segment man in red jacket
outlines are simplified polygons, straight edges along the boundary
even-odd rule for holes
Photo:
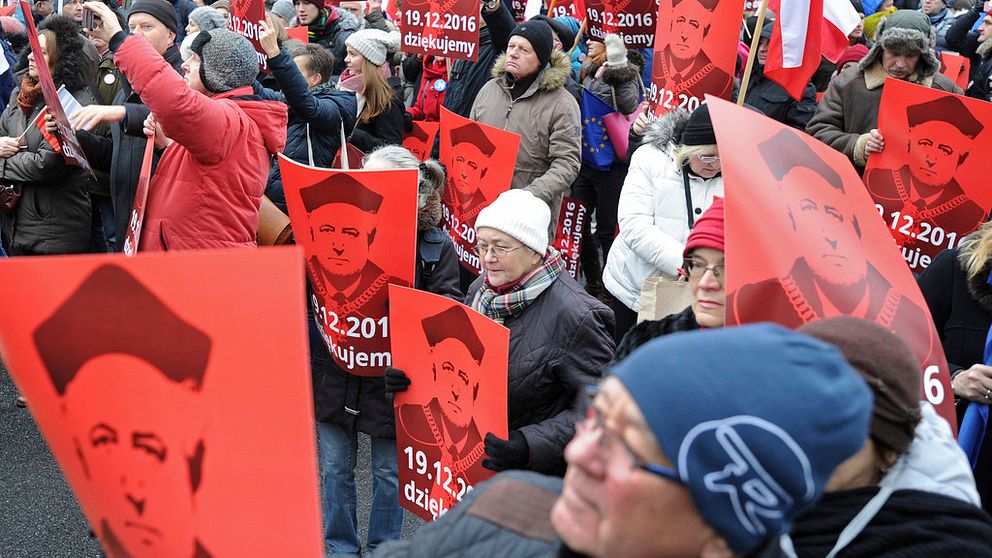
[[[259,218],[258,209],[269,169],[269,155],[283,150],[286,140],[287,110],[285,105],[272,101],[263,101],[253,95],[252,85],[258,70],[257,55],[246,38],[224,29],[202,32],[192,44],[193,55],[182,65],[186,76],[179,77],[143,37],[125,35],[108,6],[98,2],[86,2],[85,7],[103,20],[90,34],[106,41],[115,53],[115,62],[152,113],[161,130],[169,139],[150,185],[142,236],[141,250],[180,250],[255,246]]]

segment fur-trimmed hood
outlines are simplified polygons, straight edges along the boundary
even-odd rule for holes
[[[982,270],[976,276],[967,278],[967,284],[968,290],[973,299],[987,312],[992,312],[992,286],[987,281],[992,262],[987,262]],[[967,272],[968,266],[968,262],[978,245],[979,236],[979,232],[975,232],[963,239],[959,247],[957,256],[959,265]]]
[[[95,56],[96,52],[91,43],[80,34],[76,22],[67,16],[52,14],[44,19],[38,26],[39,31],[47,29],[54,33],[58,42],[59,58],[52,72],[52,78],[56,87],[64,84],[69,93],[87,88],[95,80],[99,64],[99,56]],[[26,70],[28,63],[27,57],[30,52],[30,47],[23,51],[15,69],[15,73]],[[92,49],[92,53],[87,53],[88,49]]]
[[[418,209],[418,216],[417,231],[423,231],[438,226],[442,212],[442,195],[446,182],[446,170],[443,164],[433,159],[428,159],[419,165],[418,198],[418,207],[422,200],[424,206]]]
[[[334,7],[333,9],[337,14],[337,29],[345,31],[356,31],[362,28],[363,22],[358,19],[354,14],[340,7]]]
[[[643,144],[649,144],[661,151],[665,151],[672,145],[676,144],[689,119],[690,113],[686,109],[680,108],[675,108],[647,125],[643,137]]]
[[[552,91],[564,87],[571,73],[571,65],[568,57],[563,51],[555,49],[552,53],[549,64],[541,70],[536,81],[537,90]],[[492,71],[492,76],[500,81],[503,86],[507,86],[506,71],[506,54],[502,54],[495,62]]]
[[[981,43],[980,43],[976,51],[980,58],[984,59],[989,58],[992,54],[992,40],[987,40]]]
[[[920,57],[916,71],[918,78],[923,79],[930,77],[937,73],[941,65],[935,50],[937,36],[927,17],[922,12],[907,10],[899,10],[888,17],[882,19],[877,28],[875,41],[868,53],[859,63],[859,69],[867,70],[877,62],[880,63],[884,49],[902,53],[919,53]],[[912,24],[918,24],[920,28],[914,28]],[[922,31],[924,27],[930,30],[927,32]],[[911,21],[914,17],[918,22]]]

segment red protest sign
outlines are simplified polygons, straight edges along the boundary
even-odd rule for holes
[[[883,89],[878,128],[885,140],[885,150],[871,155],[863,179],[880,215],[894,238],[911,270],[921,272],[941,250],[955,247],[984,221],[992,205],[992,197],[986,161],[973,152],[992,141],[992,105],[982,101],[912,84],[901,80],[890,80]]]
[[[552,0],[551,6],[549,9],[548,17],[554,18],[567,16],[581,20],[585,17],[586,11],[584,0]],[[567,50],[572,46],[564,44],[565,50]]]
[[[587,206],[578,198],[565,197],[562,201],[561,207],[556,226],[556,232],[552,246],[560,252],[568,271],[574,279],[578,280],[580,268],[580,253],[583,229],[587,218]]]
[[[359,376],[382,376],[384,367],[390,365],[389,338],[391,330],[387,313],[388,284],[409,285],[414,284],[418,173],[416,169],[377,171],[337,171],[306,166],[295,162],[280,154],[279,161],[290,218],[296,241],[304,246],[314,317],[330,353],[341,370]]]
[[[956,423],[946,361],[927,306],[913,278],[890,239],[890,235],[847,157],[809,136],[748,109],[712,97],[707,100],[716,133],[725,180],[736,185],[726,194],[727,282],[726,325],[770,321],[794,328],[822,317],[849,315],[869,320],[895,332],[912,348],[921,365],[925,396],[951,424]]]
[[[963,90],[968,90],[970,71],[970,59],[960,55],[947,52],[941,52],[940,56],[943,67],[942,74],[950,79]]]
[[[138,251],[149,187],[151,168],[154,152],[154,136],[149,136],[146,141],[146,145],[139,174],[135,198],[129,222],[123,252],[127,256],[133,256]]]
[[[661,0],[656,35],[649,99],[657,115],[675,108],[682,108],[691,111],[698,107],[707,94],[729,100],[732,91],[742,10],[742,0],[718,2],[714,0]]]
[[[292,27],[286,28],[287,34],[291,40],[295,40],[303,43],[304,44],[309,44],[308,27],[304,26],[299,26],[297,27]]]
[[[515,166],[520,139],[518,135],[464,118],[442,107],[440,126],[440,161],[447,167],[448,181],[442,201],[443,216],[446,228],[453,241],[461,265],[477,274],[481,273],[481,262],[473,251],[476,241],[474,225],[479,212],[510,187]]]
[[[352,144],[346,143],[343,147],[339,149],[331,165],[332,169],[353,169],[360,168],[365,155],[366,154]],[[346,151],[347,155],[347,165],[344,165],[343,155]]]
[[[474,486],[495,474],[481,465],[485,457],[484,438],[489,431],[501,438],[507,438],[507,383],[509,330],[458,302],[427,292],[390,286],[390,319],[394,327],[392,350],[396,367],[404,371],[410,379],[410,389],[394,396],[401,505],[426,520],[436,519],[458,503]]]
[[[428,159],[440,127],[439,122],[414,121],[412,131],[403,139],[403,146],[411,151],[419,160],[424,161]]]
[[[479,31],[480,25],[480,0],[408,0],[403,6],[400,28],[402,36],[402,48],[403,52],[418,53],[474,61],[478,58]]]
[[[322,556],[312,399],[305,324],[301,320],[304,291],[301,252],[296,247],[260,250],[143,254],[130,259],[107,255],[12,259],[0,262],[5,287],[17,291],[0,314],[0,352],[17,386],[30,402],[31,412],[108,556]]]
[[[602,42],[607,34],[617,34],[622,38],[627,48],[650,48],[654,43],[656,22],[658,11],[658,0],[585,0],[585,11],[588,35],[593,40]]]
[[[265,8],[263,0],[231,0],[228,26],[230,30],[243,36],[250,41],[257,54],[260,71],[267,71],[267,56],[261,46],[259,38],[259,22],[265,19]]]
[[[47,110],[53,115],[59,131],[58,140],[61,149],[57,149],[63,156],[67,164],[80,167],[91,173],[92,169],[68,120],[58,95],[58,90],[52,79],[50,71],[46,63],[36,64],[39,83],[41,87]],[[36,60],[44,60],[43,50],[34,22],[29,16],[25,24],[27,30],[30,48]],[[32,14],[29,4],[25,1],[21,0],[20,5],[23,14]]]

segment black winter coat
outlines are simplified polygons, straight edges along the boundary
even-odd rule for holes
[[[952,376],[974,364],[983,364],[986,336],[992,324],[992,286],[986,282],[992,264],[986,264],[986,268],[973,279],[968,279],[963,262],[967,260],[974,246],[967,238],[959,248],[942,251],[919,277],[918,283],[932,315]],[[992,509],[992,428],[987,428],[975,471],[976,485],[985,510]],[[958,401],[956,407],[959,422],[963,417],[967,401]]]
[[[346,373],[335,364],[323,342],[315,343],[311,340],[311,356],[314,363],[314,396],[317,420],[334,424],[349,430],[357,430],[374,437],[395,439],[395,422],[392,399],[387,398],[383,377],[361,377]],[[418,256],[416,262],[415,288],[457,300],[462,296],[459,288],[458,261],[450,237],[442,231],[440,239],[428,230],[418,232],[417,241]],[[440,242],[440,258],[436,264],[427,266],[432,270],[428,275],[423,272],[425,264],[421,255],[428,251],[421,245],[425,243]],[[349,412],[345,408],[355,410],[357,414]],[[425,240],[425,233],[429,238]]]
[[[381,146],[390,145],[401,145],[404,134],[404,120],[406,112],[401,96],[395,94],[387,111],[372,119],[368,123],[359,121],[349,139],[350,143],[363,152],[367,154]]]
[[[467,118],[471,111],[474,102],[480,90],[492,78],[491,71],[497,58],[506,51],[509,38],[515,24],[507,2],[501,2],[500,9],[488,14],[484,9],[482,14],[487,26],[479,31],[478,59],[474,62],[465,60],[454,60],[449,65],[449,76],[448,85],[443,106],[454,113]]]
[[[577,416],[574,405],[581,389],[598,382],[611,359],[614,349],[613,337],[615,322],[612,310],[588,294],[567,273],[563,273],[518,316],[506,318],[502,324],[510,330],[508,384],[508,426],[510,431],[517,430],[526,438],[530,451],[530,469],[546,474],[562,475],[565,469],[564,448],[573,436]],[[472,304],[485,276],[480,276],[471,286],[466,297],[466,304]]]
[[[978,42],[978,33],[970,29],[980,18],[986,16],[980,10],[983,3],[979,2],[975,8],[959,16],[948,30],[945,37],[949,48],[970,59],[971,64],[970,81],[966,92],[967,96],[992,102],[992,85],[990,81],[992,77],[992,41],[987,41],[984,45]]]
[[[115,218],[115,236],[117,240],[115,251],[122,251],[133,206],[147,137],[143,133],[143,124],[150,111],[133,90],[126,77],[121,75],[123,86],[111,104],[125,107],[125,119],[110,126],[111,136],[107,138],[84,131],[77,132],[80,144],[92,166],[96,169],[109,173],[110,186]],[[168,48],[162,57],[181,75],[182,58],[177,47],[173,45]]]
[[[812,117],[817,108],[816,89],[812,82],[806,84],[801,101],[797,101],[780,85],[767,78],[763,75],[763,67],[756,64],[749,81],[748,89],[744,102],[751,105],[770,118],[798,129],[805,130],[806,125]]]
[[[308,125],[315,166],[329,168],[340,147],[340,128],[343,122],[346,131],[355,126],[357,107],[355,94],[345,91],[337,91],[328,81],[310,90],[291,57],[283,49],[278,55],[268,60],[268,66],[282,92],[264,89],[256,81],[254,93],[266,99],[282,101],[289,106],[289,116],[286,146],[283,152],[289,158],[308,165]],[[279,165],[274,163],[269,173],[265,193],[282,211],[287,211]]]
[[[690,306],[678,313],[670,315],[658,320],[645,320],[635,325],[624,335],[616,349],[614,356],[614,362],[620,362],[640,346],[657,337],[677,332],[698,330],[700,327]]]

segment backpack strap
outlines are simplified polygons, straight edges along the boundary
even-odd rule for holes
[[[430,280],[437,265],[440,259],[443,245],[444,233],[439,227],[434,227],[424,231],[421,242],[418,243],[420,260],[422,265],[421,276],[422,285],[426,286]]]

